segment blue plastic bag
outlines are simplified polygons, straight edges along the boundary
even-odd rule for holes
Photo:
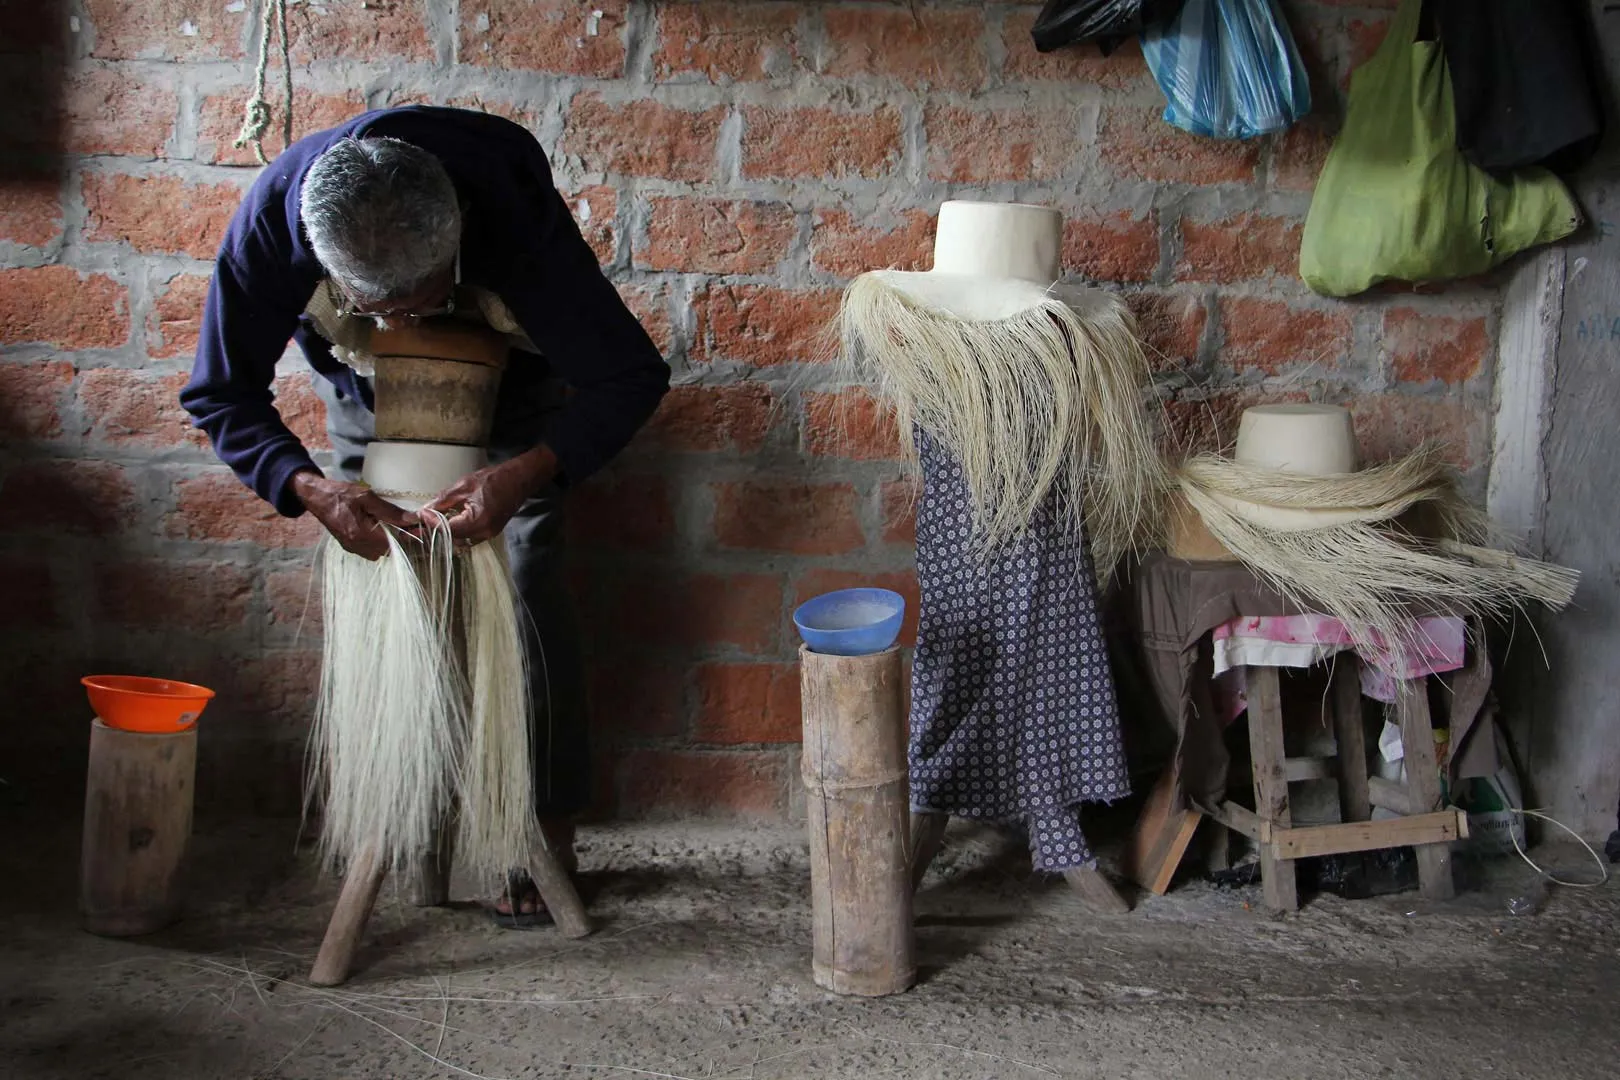
[[[1142,47],[1149,69],[1168,102],[1162,119],[1196,135],[1226,139],[1244,139],[1284,130],[1311,110],[1309,80],[1285,20],[1273,0],[1187,0],[1179,14],[1162,27],[1142,33]]]

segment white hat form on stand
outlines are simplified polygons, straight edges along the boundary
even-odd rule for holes
[[[1350,411],[1342,406],[1310,403],[1259,405],[1243,411],[1233,459],[1240,464],[1307,477],[1323,477],[1350,474],[1359,470],[1359,454]],[[1272,506],[1212,492],[1210,496],[1241,516],[1261,526],[1282,531],[1298,531],[1332,526],[1359,519],[1361,508],[1330,508],[1312,509]]]
[[[927,272],[876,271],[883,281],[931,308],[968,320],[986,321],[1010,317],[1044,302],[1061,275],[1062,215],[1057,209],[1037,205],[954,200],[941,204],[935,236],[933,268]]]
[[[405,510],[418,510],[433,500],[446,488],[487,464],[487,453],[483,448],[448,444],[380,441],[368,445],[362,471],[362,480],[384,499]]]

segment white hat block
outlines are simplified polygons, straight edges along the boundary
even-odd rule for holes
[[[418,510],[432,501],[446,488],[487,464],[487,454],[484,448],[446,444],[378,441],[367,446],[361,479],[384,499],[405,510]]]
[[[927,272],[877,271],[883,281],[931,308],[969,321],[987,321],[1013,316],[1041,304],[1061,276],[1062,214],[1054,208],[1028,204],[951,200],[941,205],[935,234],[933,268]]]
[[[1233,460],[1246,465],[1311,477],[1343,475],[1358,471],[1359,454],[1350,411],[1342,406],[1308,403],[1260,405],[1243,411]],[[1209,496],[1236,514],[1262,527],[1285,532],[1331,527],[1362,519],[1360,508],[1316,509],[1275,506],[1213,493]]]

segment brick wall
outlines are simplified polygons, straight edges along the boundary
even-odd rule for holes
[[[1488,450],[1489,370],[1499,289],[1486,280],[1427,294],[1393,290],[1347,304],[1314,298],[1293,275],[1300,230],[1350,64],[1374,48],[1395,0],[1336,0],[1289,5],[1316,81],[1321,114],[1284,137],[1239,145],[1199,141],[1166,127],[1138,49],[1038,56],[1028,40],[1034,5],[625,0],[311,0],[291,6],[300,134],[365,107],[424,100],[479,107],[517,119],[540,137],[604,266],[671,358],[677,383],[657,419],[618,464],[578,492],[572,529],[578,590],[590,635],[605,807],[778,813],[790,810],[798,714],[790,609],[812,593],[861,581],[914,591],[906,477],[882,417],[830,377],[818,339],[845,280],[867,267],[927,265],[934,206],[952,195],[1050,202],[1067,211],[1066,269],[1126,296],[1155,348],[1168,428],[1186,442],[1210,439],[1247,402],[1292,396],[1350,402],[1373,455],[1440,434],[1476,472]],[[232,145],[256,43],[256,2],[0,0],[0,79],[9,93],[3,158],[34,162],[0,183],[0,581],[5,680],[18,714],[0,743],[7,774],[78,776],[86,713],[73,679],[90,670],[142,670],[205,681],[222,692],[203,723],[205,805],[266,810],[291,808],[318,658],[318,616],[304,617],[315,524],[278,519],[216,463],[174,403],[192,354],[210,254],[253,167]],[[289,356],[277,399],[296,430],[320,447],[321,416],[300,361]]]

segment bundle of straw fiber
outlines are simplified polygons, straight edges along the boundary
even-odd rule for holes
[[[1125,552],[1154,545],[1163,529],[1163,500],[1170,482],[1145,421],[1144,396],[1149,370],[1130,310],[1117,298],[1095,290],[1053,287],[1038,304],[1005,317],[972,320],[929,306],[873,273],[856,277],[844,294],[838,323],[842,357],[851,377],[870,383],[894,407],[903,445],[915,452],[913,425],[927,432],[960,463],[970,495],[980,555],[987,556],[1022,533],[1050,497],[1074,531],[1087,531],[1098,576],[1106,581]]]
[[[305,799],[321,801],[320,846],[325,863],[333,869],[367,851],[376,852],[386,867],[401,868],[431,849],[444,815],[455,812],[457,857],[479,876],[500,879],[512,867],[526,865],[537,834],[529,741],[531,712],[517,594],[499,540],[457,553],[442,516],[424,537],[388,529],[389,555],[374,562],[347,552],[329,540],[323,545],[324,661]]]
[[[1429,444],[1391,463],[1341,475],[1309,476],[1262,468],[1207,453],[1185,461],[1176,474],[1181,492],[1215,540],[1291,601],[1341,619],[1359,645],[1400,648],[1412,644],[1417,625],[1414,615],[1438,610],[1461,615],[1503,614],[1533,600],[1557,611],[1571,602],[1579,572],[1481,546],[1491,539],[1489,520],[1460,494],[1456,474],[1442,459],[1440,446]],[[1397,521],[1414,509],[1427,511],[1434,524],[1433,535],[1418,536]]]

